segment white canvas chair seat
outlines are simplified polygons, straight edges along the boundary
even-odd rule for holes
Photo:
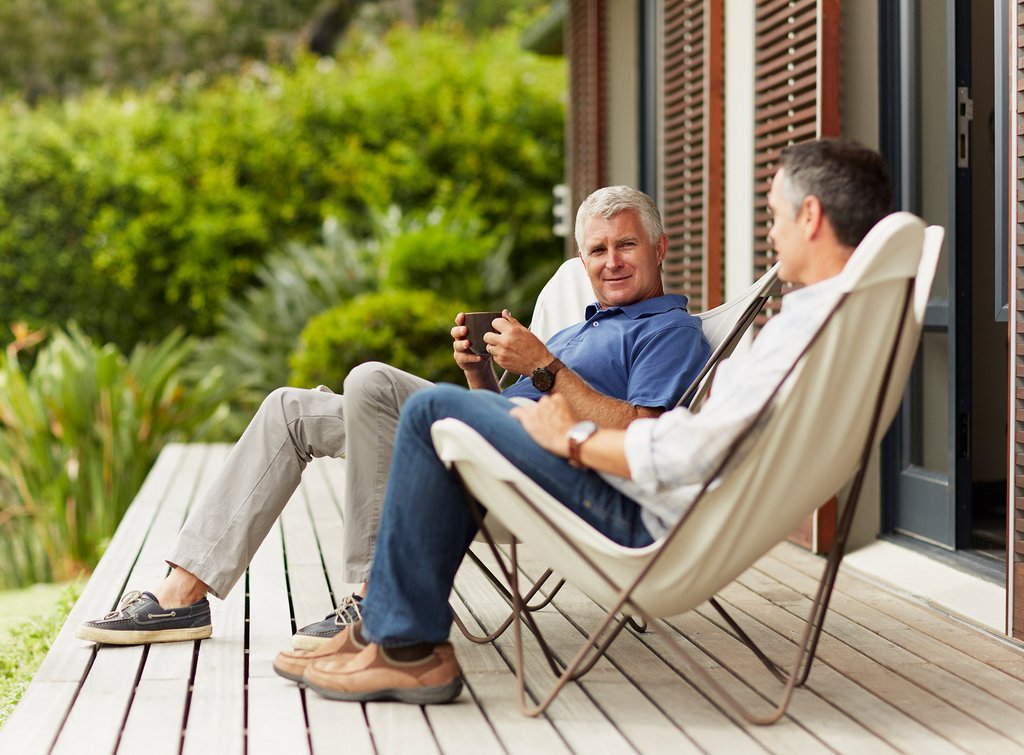
[[[725,463],[694,505],[666,537],[643,549],[624,548],[610,541],[565,508],[498,454],[478,433],[455,419],[434,423],[433,440],[440,457],[460,475],[471,494],[520,541],[542,555],[552,567],[612,613],[620,609],[648,620],[682,613],[706,601],[792,531],[810,513],[860,471],[841,524],[821,615],[808,624],[817,624],[807,658],[795,663],[782,705],[767,717],[753,716],[730,700],[747,719],[761,724],[775,720],[783,713],[793,686],[805,680],[849,525],[868,453],[884,433],[897,407],[916,351],[929,292],[943,236],[941,227],[925,230],[920,220],[907,213],[895,213],[882,220],[865,238],[840,275],[833,312],[766,408],[761,430],[736,443]],[[534,713],[544,709],[566,680],[586,671],[568,670],[552,694]],[[592,636],[599,635],[610,623],[610,616]]]

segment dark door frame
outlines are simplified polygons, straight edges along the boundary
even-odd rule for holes
[[[896,531],[898,519],[909,519],[914,525],[900,530],[950,550],[970,547],[971,482],[970,459],[971,362],[970,355],[970,167],[956,167],[955,155],[949,154],[952,182],[946,241],[950,299],[929,302],[924,331],[949,333],[948,373],[954,384],[948,392],[947,472],[945,476],[912,465],[908,445],[916,422],[909,395],[921,378],[921,365],[916,363],[901,410],[885,438],[881,449],[882,487],[882,534]],[[921,213],[921,189],[918,179],[922,156],[919,151],[917,102],[918,6],[917,0],[879,0],[880,147],[889,162],[893,174],[898,208]],[[950,62],[949,77],[955,87],[970,85],[970,0],[947,0],[947,48],[955,51]],[[948,143],[956,146],[956,113],[948,112]],[[942,502],[941,512],[923,508],[925,499]],[[917,511],[907,498],[921,496]]]

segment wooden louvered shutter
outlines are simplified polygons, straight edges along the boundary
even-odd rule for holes
[[[604,0],[571,0],[565,42],[570,69],[570,105],[567,118],[567,146],[570,199],[573,208],[572,223],[575,218],[575,209],[591,193],[605,184],[605,83]]]
[[[780,151],[787,145],[816,138],[839,135],[839,13],[840,0],[758,0],[756,13],[755,159],[755,186],[754,279],[763,274],[775,261],[766,236],[771,221],[767,210],[766,192]]]
[[[1024,2],[1016,2],[1010,12],[1013,37],[1009,52],[1012,76],[1010,136],[1013,161],[1011,172],[1010,202],[1011,233],[1010,278],[1012,282],[1010,294],[1011,354],[1012,459],[1013,463],[1011,486],[1013,502],[1012,546],[1008,549],[1012,559],[1008,632],[1017,640],[1024,640],[1024,404],[1024,289]]]
[[[754,279],[763,274],[775,261],[766,235],[770,225],[766,194],[781,150],[788,145],[816,138],[839,135],[840,38],[839,34],[840,0],[758,0],[756,8],[755,46],[755,96]],[[830,549],[835,534],[836,502],[834,497],[811,515],[791,539],[817,553]]]
[[[704,311],[721,303],[723,298],[723,214],[722,210],[723,170],[723,4],[717,0],[664,0],[663,10],[664,26],[664,194],[661,203],[670,244],[664,270],[665,287],[668,292],[684,294],[690,299],[690,311]]]

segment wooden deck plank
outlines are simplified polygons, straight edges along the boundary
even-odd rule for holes
[[[310,752],[305,716],[298,685],[275,675],[258,677],[250,676],[248,680],[247,713],[247,754],[252,755],[278,755],[282,753],[297,755]]]
[[[242,694],[244,681],[244,646],[246,599],[244,583],[239,582],[223,600],[212,599],[210,603],[214,632],[212,637],[199,643],[192,689],[185,726],[183,752],[187,754],[216,753],[220,755],[234,755],[245,750],[245,700]],[[223,458],[210,468],[215,475],[223,463]]]
[[[284,547],[286,555],[293,615],[296,629],[321,620],[334,608],[320,555],[320,551],[303,488],[299,487],[282,513],[281,522],[284,535]]]
[[[290,638],[293,633],[285,568],[281,526],[278,521],[271,528],[267,537],[253,558],[248,571],[249,603],[248,648],[248,677],[276,677],[272,667],[273,658],[282,650],[290,647]]]
[[[827,631],[834,638],[869,655],[874,662],[909,683],[915,685],[942,701],[956,711],[956,718],[964,726],[969,720],[978,728],[989,727],[996,738],[995,743],[1003,747],[1003,725],[1007,726],[1005,736],[1012,740],[1017,734],[1013,728],[1024,722],[1019,711],[980,688],[935,665],[933,659],[901,647],[852,621],[838,611],[829,616]],[[770,562],[765,567],[759,566],[747,574],[752,581],[772,568]],[[799,603],[790,603],[789,610],[799,612],[811,603],[804,597]],[[1016,745],[1006,742],[1011,751],[1021,751],[1021,744],[1019,740]],[[845,603],[841,594],[836,600],[841,604]],[[792,570],[786,569],[787,576],[793,578]]]
[[[345,463],[342,459],[323,458],[313,461],[311,469],[304,475],[302,487],[305,493],[319,543],[328,581],[336,604],[345,596],[355,592],[361,585],[346,581],[343,568],[343,540],[344,526],[340,506],[340,502],[344,489]]]
[[[883,614],[838,591],[833,601],[830,632],[852,644],[867,632],[892,644],[890,651],[882,655],[874,654],[875,659],[893,669],[905,666],[913,679],[967,712],[973,709],[975,717],[991,726],[1006,726],[1007,735],[1024,745],[1024,682],[972,657],[958,648],[936,640],[912,629],[894,617]],[[766,558],[758,564],[758,570],[804,594],[813,586],[813,579],[774,558]],[[968,632],[961,628],[958,632],[968,644]]]
[[[244,617],[245,601],[244,590],[236,586],[223,601],[211,601],[212,618],[216,628],[213,636],[200,642],[192,691],[186,723],[183,753],[190,754],[218,753],[216,755],[235,755],[244,751],[245,702],[242,693],[244,681]]]
[[[880,698],[826,665],[814,665],[809,685],[795,691],[793,704],[787,715],[796,719],[811,730],[828,745],[840,752],[858,751],[885,752],[894,750],[890,740],[897,739],[909,729],[919,728],[924,735],[929,734],[915,722]],[[671,620],[671,624],[687,636],[695,638],[700,646],[718,657],[727,657],[730,667],[754,681],[758,687],[778,692],[780,686],[746,647],[726,631],[724,623],[711,608],[702,607],[697,611]],[[744,628],[769,656],[789,667],[794,657],[795,643],[762,624],[748,621],[743,624]],[[713,625],[716,631],[707,630],[708,625]]]
[[[519,753],[662,752],[1024,752],[1024,653],[1011,642],[994,638],[842,572],[808,688],[797,691],[785,721],[771,728],[745,726],[707,691],[692,683],[658,635],[624,632],[592,672],[567,688],[545,716],[530,719],[519,714],[515,680],[510,668],[512,634],[479,646],[452,632],[467,689],[449,706],[360,705],[326,700],[272,674],[271,657],[289,644],[293,623],[320,620],[351,587],[341,582],[343,460],[317,460],[251,564],[247,577],[224,601],[211,600],[216,634],[208,641],[97,650],[71,637],[78,622],[108,611],[125,589],[151,589],[166,571],[163,559],[184,517],[185,508],[222,464],[226,447],[171,447],[160,457],[47,660],[45,677],[38,677],[0,734],[0,752],[74,752],[290,752],[498,752]],[[722,592],[721,600],[772,657],[789,660],[821,560],[782,544]],[[716,612],[706,605],[668,623],[706,669],[741,698],[754,702],[778,692],[780,686],[729,632]],[[537,618],[560,658],[572,653],[601,609],[570,585]],[[496,624],[508,611],[504,602],[471,564],[461,569],[451,603],[478,631]],[[527,674],[532,694],[553,679],[538,651],[529,652]],[[539,573],[542,565],[524,549],[520,553],[524,574]]]
[[[846,713],[895,748],[905,752],[924,750],[931,752],[953,753],[962,751],[894,705],[883,690],[872,690],[860,684],[840,667],[835,667],[817,660],[812,668],[808,684],[810,690]],[[744,628],[775,659],[790,659],[799,637],[800,626],[796,624],[782,627],[763,622],[764,616],[757,618],[744,610],[757,598],[739,585],[724,590],[719,598]]]
[[[128,647],[100,646],[96,652],[96,657],[71,711],[55,743],[54,752],[72,752],[83,748],[97,752],[112,751],[121,737],[127,719],[142,717],[146,722],[169,712],[153,709],[147,716],[146,707],[149,697],[143,697],[136,706],[134,699],[136,679],[140,677],[145,651],[143,646]],[[127,578],[129,585],[155,586],[167,571],[162,559],[182,521],[189,502],[198,486],[202,485],[204,468],[215,452],[204,452],[200,449],[186,449],[176,474],[163,491],[162,505],[157,508]],[[92,647],[91,643],[77,641],[81,645]],[[116,601],[121,595],[112,594],[112,599]]]
[[[251,561],[248,572],[248,591],[247,722],[247,753],[293,753],[310,752],[305,711],[299,686],[276,675],[271,665],[277,653],[290,645],[289,639],[292,633],[292,618],[290,614],[281,527],[277,521]]]
[[[684,668],[675,658],[666,642],[655,633],[649,632],[639,636],[625,631],[611,648],[608,658],[628,676],[633,676],[633,669],[645,669],[665,663],[676,673],[675,681],[668,674],[657,680],[657,691],[662,695],[674,684],[680,688],[684,685],[689,688],[685,693],[689,698],[701,697],[709,713],[712,708],[727,724],[709,727],[710,732],[744,730],[747,736],[769,751],[796,747],[802,752],[825,751],[824,744],[792,719],[768,728],[749,726],[711,696],[710,692],[691,682]],[[681,645],[689,645],[689,650],[704,669],[717,678],[718,682],[748,706],[764,710],[765,704],[750,687],[737,681],[730,669],[725,669],[711,657],[704,654],[685,636],[676,636]],[[587,631],[600,620],[604,610],[568,583],[558,594],[553,603],[560,611],[577,622]],[[689,715],[695,706],[693,702],[676,709],[685,713],[676,717],[677,723],[689,734]],[[752,747],[752,741],[742,746],[739,741],[719,742],[708,740],[701,745],[716,750],[721,748]],[[538,574],[543,568],[543,564],[527,556],[523,562],[529,575]],[[619,656],[622,646],[636,642],[636,656],[627,660]],[[588,676],[581,681],[586,685]]]
[[[342,750],[347,755],[370,755],[375,752],[372,737],[368,727],[363,708],[361,704],[335,701],[324,698],[312,691],[306,691],[304,695],[307,715],[309,722],[309,733],[314,755],[326,755],[336,753]]]
[[[494,731],[503,748],[513,755],[529,755],[540,752],[560,755],[569,751],[560,735],[546,717],[529,718],[519,712],[515,681],[511,674],[509,665],[496,647],[491,643],[477,644],[468,640],[457,629],[452,632],[452,642],[459,659],[467,689],[463,696],[471,696]],[[451,596],[452,605],[474,633],[483,634],[483,629],[473,616],[459,593],[464,590],[462,571],[457,580],[457,592]]]
[[[54,682],[50,681],[33,682],[24,693],[15,710],[0,730],[0,753],[18,753],[22,755],[41,755],[49,752],[68,711],[79,691],[79,683],[75,681]]]
[[[174,753],[179,749],[189,696],[193,661],[197,649],[194,643],[169,643],[150,646],[145,652],[139,683],[124,722],[120,750],[127,753],[138,752],[137,746],[145,746],[156,731],[161,733],[160,742],[168,735],[175,742]],[[191,508],[212,482],[229,450],[225,443],[203,449],[191,447],[176,476],[167,489],[166,495],[130,575],[128,585],[137,589],[154,589],[165,576],[168,568],[164,559],[169,552]]]
[[[121,736],[117,752],[127,755],[143,752],[154,755],[176,755],[179,751],[181,742],[184,707],[188,697],[189,679],[154,679],[141,679],[135,690],[129,717]]]
[[[113,752],[120,736],[123,722],[128,712],[134,692],[137,671],[143,652],[142,646],[106,647],[98,655],[81,687],[80,692],[53,748],[53,753]]]
[[[837,586],[839,593],[897,621],[911,629],[921,637],[937,641],[993,668],[997,671],[1024,680],[1024,660],[1021,646],[1005,637],[997,638],[966,623],[937,615],[935,610],[889,591],[843,568],[838,575]],[[790,549],[779,548],[772,552],[771,557],[814,579],[820,571],[823,560],[797,548]]]
[[[367,719],[377,751],[381,755],[405,755],[413,750],[423,755],[433,755],[440,752],[422,708],[401,703],[379,702],[365,705]]]
[[[548,710],[547,715],[573,752],[588,752],[604,748],[612,750],[626,751],[632,748],[622,733],[607,717],[605,712],[588,694],[586,688],[578,683],[567,684]],[[464,581],[460,583],[460,593],[465,603],[469,604],[476,620],[489,631],[499,625],[508,612],[507,607],[475,568],[466,568]],[[536,702],[550,688],[551,672],[538,647],[530,642],[524,651],[527,685]],[[514,658],[512,632],[508,631],[494,642],[506,659]],[[617,676],[616,681],[624,694],[630,685],[628,680]]]
[[[1015,751],[1019,748],[1006,737],[990,730],[937,696],[933,692],[910,681],[877,662],[870,653],[879,646],[873,642],[867,647],[852,647],[831,635],[827,626],[819,644],[818,656],[819,662],[827,663],[868,689],[896,705],[905,713],[958,747],[969,750],[980,740],[990,747],[1007,748],[1003,751]],[[728,587],[730,601],[735,605],[741,602],[743,610],[749,615],[777,628],[793,637],[802,629],[802,611],[800,618],[787,606],[767,604],[756,593],[765,580],[755,572],[747,571],[737,583]],[[744,588],[748,591],[748,596],[736,598]],[[783,588],[776,583],[774,590]]]
[[[188,452],[186,445],[172,444],[163,451],[124,517],[104,555],[82,592],[49,652],[34,677],[34,681],[80,681],[86,669],[92,661],[96,647],[91,644],[78,641],[73,637],[79,624],[102,615],[116,607],[118,599],[141,547],[140,534],[148,531],[163,499],[169,484],[177,475],[181,464]]]

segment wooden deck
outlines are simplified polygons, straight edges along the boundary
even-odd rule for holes
[[[340,580],[338,547],[342,525],[337,501],[344,462],[314,462],[299,491],[253,561],[246,580],[224,602],[213,600],[215,634],[209,641],[140,647],[100,647],[73,638],[75,625],[112,609],[125,589],[152,587],[166,571],[162,560],[191,503],[220,467],[227,449],[221,446],[172,446],[162,454],[30,688],[0,734],[1,753],[319,753],[339,751],[347,753],[840,752],[1024,752],[1024,654],[1020,648],[889,593],[848,574],[841,574],[817,660],[806,688],[798,690],[788,716],[771,728],[744,725],[683,675],[655,635],[624,633],[590,674],[566,690],[544,718],[530,719],[519,714],[511,665],[511,638],[476,647],[453,632],[467,685],[454,705],[421,707],[384,703],[362,705],[327,701],[276,676],[270,667],[274,653],[287,646],[294,627],[324,617],[347,588]],[[791,545],[780,545],[721,594],[747,630],[779,657],[788,657],[823,562]],[[753,704],[780,685],[724,630],[714,611],[702,609],[671,621],[725,686]],[[579,592],[566,588],[537,616],[567,654],[597,608]],[[507,608],[472,566],[464,567],[452,602],[479,627],[493,627]],[[538,655],[531,660],[531,679],[543,690],[551,678]],[[527,562],[528,573],[541,571],[541,563]]]

